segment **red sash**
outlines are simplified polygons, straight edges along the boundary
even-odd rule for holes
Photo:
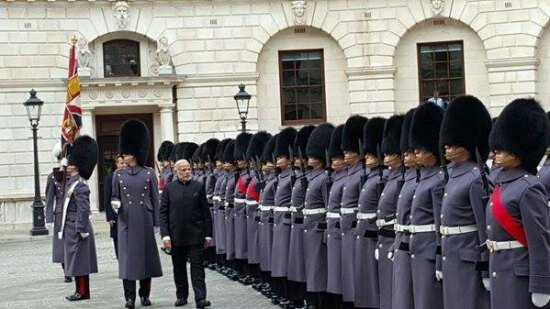
[[[247,190],[247,186],[244,182],[242,176],[240,176],[237,183],[238,188],[241,193],[243,197],[246,197]]]
[[[492,212],[496,220],[503,229],[515,240],[521,243],[525,247],[527,248],[527,240],[523,226],[516,221],[508,212],[504,206],[502,202],[500,190],[500,186],[498,184],[495,188],[491,197],[492,205]]]
[[[162,177],[159,177],[158,187],[162,190],[165,189],[166,186]]]
[[[260,198],[259,192],[257,192],[256,188],[253,182],[250,182],[249,187],[248,185],[247,196],[249,197],[253,200],[258,202]]]

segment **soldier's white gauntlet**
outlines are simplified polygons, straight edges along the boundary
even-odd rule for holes
[[[114,212],[118,214],[118,211],[121,206],[121,202],[122,201],[118,200],[113,199],[112,201],[111,199],[111,206]]]
[[[377,247],[374,252],[374,256],[377,261],[379,260],[379,250]]]
[[[435,276],[437,281],[441,281],[443,278],[443,272],[438,270],[435,271]]]
[[[52,222],[49,222],[45,223],[46,230],[47,229],[53,229],[54,227],[54,223]]]
[[[393,261],[394,257],[394,255],[393,251],[389,251],[387,255],[387,258]]]
[[[490,291],[490,278],[482,278],[482,282],[484,287],[486,290],[486,291]]]
[[[537,307],[542,307],[549,303],[550,298],[550,294],[533,293],[532,296],[532,300],[533,304]]]

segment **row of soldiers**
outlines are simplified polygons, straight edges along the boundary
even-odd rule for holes
[[[283,308],[525,308],[546,306],[550,297],[550,237],[547,189],[550,185],[550,169],[544,158],[550,129],[548,116],[534,99],[518,99],[508,104],[494,124],[483,103],[471,95],[455,98],[445,111],[429,101],[403,115],[395,115],[389,118],[352,116],[343,124],[335,127],[328,123],[296,129],[289,126],[275,135],[264,132],[239,134],[235,139],[211,139],[202,144],[163,142],[157,156],[163,167],[160,173],[160,189],[174,177],[170,165],[183,158],[193,162],[195,179],[204,182],[214,224],[214,247],[209,267],[245,284],[250,284]],[[485,164],[490,153],[493,164],[490,171]]]

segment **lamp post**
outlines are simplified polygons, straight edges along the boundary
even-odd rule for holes
[[[33,88],[30,92],[30,98],[24,103],[32,129],[33,133],[34,161],[34,174],[35,188],[34,201],[32,205],[33,211],[33,226],[29,233],[33,236],[42,235],[47,235],[49,231],[45,228],[44,209],[44,205],[42,201],[40,192],[39,173],[38,151],[37,140],[37,129],[40,118],[42,105],[45,103],[36,97],[36,92]]]
[[[241,130],[242,132],[246,132],[246,121],[248,113],[249,108],[249,104],[251,97],[251,95],[246,92],[245,89],[245,85],[241,83],[239,86],[239,91],[234,97],[234,98],[236,102],[238,111],[241,121]]]

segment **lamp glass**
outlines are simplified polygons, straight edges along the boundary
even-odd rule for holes
[[[240,90],[234,97],[234,98],[236,102],[240,118],[242,119],[246,119],[248,114],[249,107],[249,103],[252,96],[245,91],[245,87],[244,83],[239,85],[239,90]]]
[[[36,92],[33,88],[30,92],[30,97],[24,104],[27,110],[27,114],[30,122],[32,123],[30,124],[37,124],[40,119],[41,113],[41,109],[44,102],[40,100],[40,99],[36,97]]]

